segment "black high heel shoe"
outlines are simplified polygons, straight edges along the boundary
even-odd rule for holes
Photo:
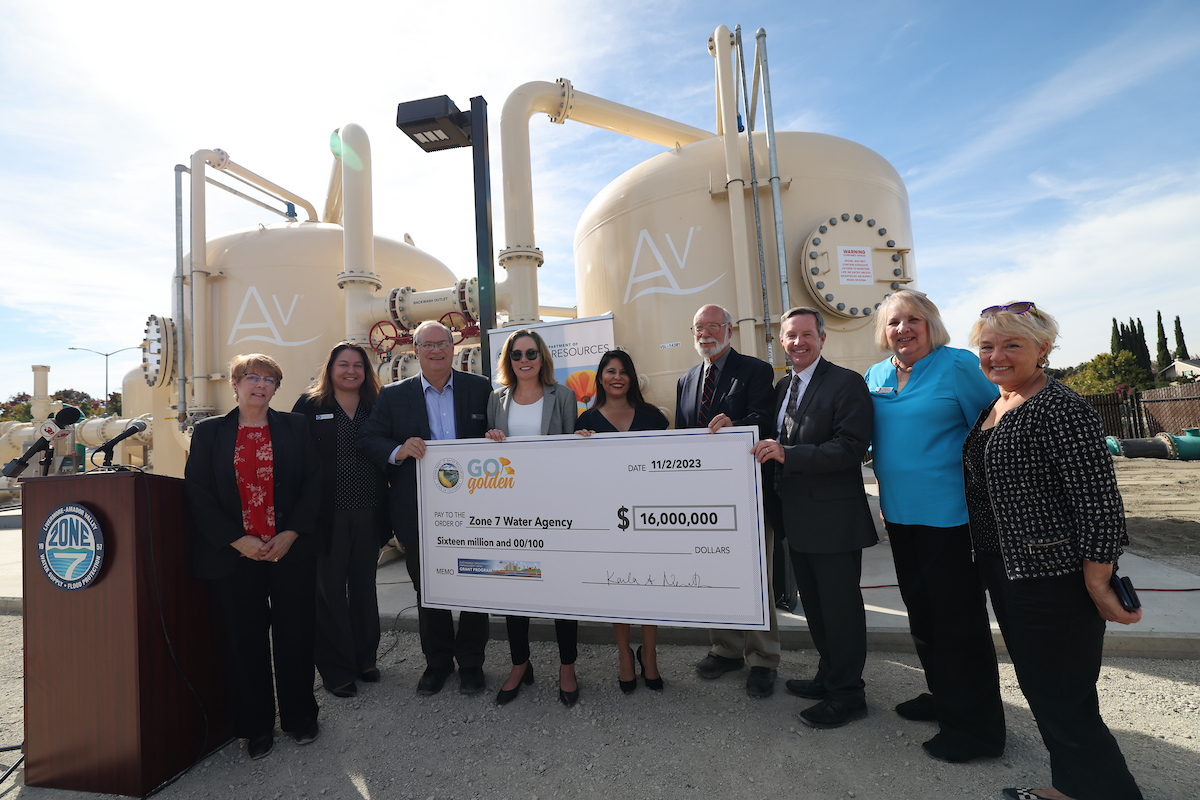
[[[561,678],[560,678],[559,701],[569,708],[573,706],[578,700],[580,693],[578,679],[576,679],[577,685],[575,690],[568,692],[561,688]]]
[[[637,689],[637,675],[635,669],[635,675],[634,679],[628,681],[618,678],[620,690],[626,695],[631,694]],[[631,656],[633,655],[632,648],[629,648]]]
[[[663,680],[661,676],[657,678],[653,679],[646,677],[645,672],[645,668],[642,659],[642,648],[640,645],[636,654],[637,660],[642,672],[643,679],[647,688],[653,691],[663,691]]]
[[[531,685],[535,682],[531,662],[526,661],[524,673],[516,686],[512,690],[499,689],[496,699],[497,705],[503,705],[509,703],[519,695],[522,685]]]

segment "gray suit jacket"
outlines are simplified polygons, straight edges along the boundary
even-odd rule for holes
[[[565,434],[573,432],[577,413],[577,400],[574,392],[561,384],[544,385],[544,400],[542,408],[541,435]],[[498,429],[509,435],[508,424],[509,411],[512,404],[512,387],[502,387],[493,391],[488,400],[487,411],[488,429]]]

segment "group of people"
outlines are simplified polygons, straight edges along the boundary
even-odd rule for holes
[[[896,706],[900,717],[937,722],[939,732],[923,746],[933,758],[954,763],[1001,755],[1006,741],[999,675],[986,606],[987,594],[1051,760],[1051,787],[1003,790],[1012,798],[1140,798],[1140,792],[1099,712],[1096,688],[1106,620],[1131,625],[1142,613],[1124,609],[1108,584],[1127,536],[1122,505],[1096,413],[1084,401],[1044,372],[1057,335],[1056,321],[1030,301],[985,308],[970,334],[979,356],[952,347],[936,306],[919,292],[897,291],[876,312],[876,342],[891,355],[861,375],[824,360],[825,320],[817,309],[797,306],[781,315],[779,337],[790,368],[777,384],[771,365],[732,349],[732,316],[716,304],[698,309],[691,328],[701,362],[677,381],[675,428],[758,427],[753,456],[762,465],[768,563],[776,540],[786,541],[803,611],[820,658],[814,676],[785,681],[787,693],[816,702],[798,713],[806,726],[834,729],[866,716],[866,619],[860,585],[863,549],[878,542],[861,469],[870,452],[899,584],[929,691]],[[642,396],[629,353],[609,350],[598,364],[594,404],[579,416],[574,392],[556,382],[550,351],[535,329],[518,329],[506,339],[497,362],[495,392],[487,379],[453,369],[453,334],[438,322],[424,322],[413,333],[422,375],[380,388],[362,347],[344,342],[333,349],[321,375],[288,416],[268,408],[283,375],[267,355],[238,356],[229,369],[238,408],[196,426],[186,476],[197,527],[195,574],[215,581],[239,677],[233,689],[238,730],[254,759],[271,751],[277,692],[281,728],[302,745],[317,738],[313,664],[332,695],[354,697],[357,681],[379,681],[375,658],[380,635],[373,573],[378,548],[392,533],[403,544],[417,597],[421,645],[427,663],[416,692],[436,695],[457,668],[460,693],[485,691],[484,653],[489,631],[487,614],[436,610],[422,604],[415,463],[433,440],[666,429],[669,420]],[[710,652],[695,666],[702,679],[749,667],[746,692],[759,699],[773,694],[780,658],[778,623],[772,608],[767,631],[712,630]],[[655,626],[643,626],[635,653],[629,625],[615,625],[619,688],[660,690]],[[527,617],[506,618],[512,667],[495,700],[505,705],[534,681]],[[576,620],[554,620],[559,654],[559,699],[569,707],[579,699]]]

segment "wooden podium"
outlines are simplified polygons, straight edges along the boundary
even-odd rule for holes
[[[190,576],[192,529],[182,480],[133,472],[25,479],[23,483],[23,602],[25,663],[25,785],[142,797],[230,739],[231,729],[223,686],[228,674],[223,655],[227,650],[207,583]],[[93,512],[103,531],[105,546],[103,565],[93,583],[75,592],[53,586],[38,562],[38,538],[42,523],[55,508],[75,502]],[[185,675],[200,699],[186,687]]]

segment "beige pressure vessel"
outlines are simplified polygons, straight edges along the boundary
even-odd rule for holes
[[[696,309],[709,302],[725,306],[734,317],[734,348],[767,358],[762,301],[746,142],[741,134],[752,295],[748,304],[737,296],[723,138],[706,139],[656,156],[621,175],[592,200],[575,231],[575,265],[580,317],[613,312],[615,342],[629,351],[647,384],[647,400],[673,410],[677,377],[699,361],[688,329]],[[907,193],[899,174],[886,160],[868,148],[845,139],[817,133],[784,131],[776,133],[790,305],[816,306],[826,317],[828,334],[824,355],[834,362],[861,372],[883,356],[873,345],[872,314],[888,293],[905,285],[913,289],[912,235]],[[755,132],[754,139],[772,338],[777,338],[781,304],[765,134]],[[756,342],[740,342],[736,329],[740,306],[758,320]],[[773,359],[777,367],[785,362],[776,339]]]

